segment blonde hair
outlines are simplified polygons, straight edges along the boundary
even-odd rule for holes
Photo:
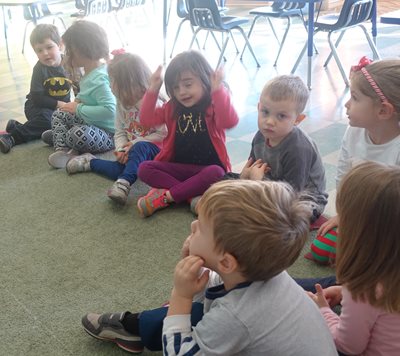
[[[374,306],[382,308],[390,312],[400,312],[400,295],[399,291],[400,279],[400,234],[399,230],[400,206],[400,167],[386,166],[379,163],[368,162],[359,165],[353,169],[345,176],[340,184],[336,202],[340,223],[340,233],[337,246],[336,269],[338,281],[346,285],[354,300],[359,300],[365,301]]]
[[[212,185],[203,196],[199,203],[199,213],[212,223],[214,240],[217,251],[230,253],[237,259],[241,273],[250,281],[268,280],[293,264],[298,257],[308,236],[310,211],[308,206],[300,202],[290,185],[280,182],[241,180],[225,180]]]
[[[261,96],[267,95],[273,102],[277,101],[290,100],[296,102],[297,106],[297,115],[303,112],[307,103],[309,96],[309,91],[304,83],[300,77],[292,75],[281,75],[272,79],[266,83],[262,91]]]
[[[129,53],[115,55],[108,65],[108,72],[111,80],[114,82],[117,89],[117,95],[118,99],[126,109],[133,106],[142,98],[150,83],[151,71],[142,58],[137,55]]]
[[[364,67],[368,72],[389,101],[393,106],[399,117],[400,118],[400,59],[387,59],[374,62]],[[381,102],[381,100],[364,75],[361,71],[355,71],[351,73],[351,83],[357,87],[363,95],[367,96],[374,100],[378,106]]]

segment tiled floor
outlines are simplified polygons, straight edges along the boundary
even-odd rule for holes
[[[256,110],[259,93],[267,80],[276,75],[289,73],[306,38],[306,32],[300,23],[294,23],[277,67],[272,65],[278,46],[276,41],[266,23],[260,20],[253,33],[251,40],[261,66],[259,70],[247,50],[241,62],[232,45],[227,48],[225,68],[226,79],[232,92],[233,101],[241,119],[237,127],[227,133],[227,144],[234,171],[240,171],[249,154],[251,140],[257,129],[257,114]],[[326,71],[322,66],[329,50],[325,34],[319,34],[315,39],[319,54],[315,56],[313,68],[313,87],[310,93],[310,99],[306,109],[307,119],[300,125],[317,143],[325,165],[327,177],[327,188],[330,194],[330,204],[325,212],[332,215],[335,192],[334,176],[341,139],[346,128],[347,122],[344,106],[348,93],[335,63],[331,62]],[[27,43],[24,57],[21,52],[24,21],[19,14],[23,11],[19,8],[9,8],[13,18],[9,25],[9,36],[11,60],[7,61],[4,41],[1,42],[0,53],[1,62],[0,73],[0,130],[4,130],[6,124],[9,119],[24,121],[23,106],[29,87],[31,70],[37,59]],[[126,36],[129,41],[129,50],[141,54],[153,69],[162,61],[163,55],[161,1],[154,0],[141,9],[130,10],[120,14],[119,20],[125,29]],[[346,34],[340,48],[340,55],[346,68],[357,62],[362,55],[372,56],[360,29],[352,29]],[[379,25],[378,48],[382,58],[400,55],[400,27]],[[122,46],[115,30],[115,23],[102,19],[95,19],[107,29],[111,48],[118,48]],[[191,34],[188,24],[184,24],[174,53],[187,49]],[[177,26],[180,21],[172,8],[167,45],[167,52],[170,50]],[[212,65],[216,64],[219,55],[214,43],[209,39],[204,53]],[[54,5],[54,9],[64,10],[67,25],[71,23],[70,13],[74,12],[73,1],[61,4]],[[304,60],[296,73],[305,78],[306,65]],[[234,13],[246,14],[248,9],[242,5],[239,9],[231,8]],[[278,32],[283,33],[283,24],[278,21],[276,28]],[[390,11],[393,1],[386,4],[385,10]],[[239,48],[244,45],[238,35],[237,40]]]

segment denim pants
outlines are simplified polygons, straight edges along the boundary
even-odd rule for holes
[[[92,171],[105,176],[113,180],[124,179],[132,185],[137,179],[137,173],[139,165],[144,161],[151,160],[158,154],[159,148],[153,143],[145,141],[139,141],[131,147],[128,153],[128,160],[125,165],[116,161],[112,161],[100,159],[92,159],[90,162],[90,166]]]

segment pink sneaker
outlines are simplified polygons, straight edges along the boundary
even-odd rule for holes
[[[165,194],[167,191],[167,189],[162,189],[152,188],[146,196],[139,198],[137,205],[139,212],[142,217],[147,217],[152,215],[156,211],[165,208],[169,206]]]

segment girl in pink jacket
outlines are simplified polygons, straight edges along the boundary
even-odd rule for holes
[[[213,71],[210,65],[202,55],[195,51],[187,51],[176,56],[170,63],[165,73],[165,85],[167,93],[171,99],[161,107],[157,107],[156,103],[163,80],[161,65],[153,74],[150,81],[150,85],[144,97],[140,111],[141,122],[148,126],[154,126],[166,124],[168,132],[160,152],[153,161],[147,161],[142,163],[139,168],[138,175],[140,179],[152,187],[148,194],[138,200],[138,207],[140,214],[145,217],[152,215],[155,211],[167,207],[173,202],[178,203],[190,201],[195,197],[202,195],[209,186],[220,179],[231,167],[225,144],[225,130],[234,127],[238,122],[238,116],[231,103],[229,95],[223,84],[223,74],[222,70]]]

